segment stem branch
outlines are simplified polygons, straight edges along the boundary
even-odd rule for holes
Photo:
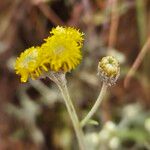
[[[66,82],[65,74],[61,73],[59,74],[51,73],[49,76],[51,80],[53,80],[58,86],[61,92],[67,108],[69,114],[72,122],[73,124],[74,129],[76,134],[79,145],[80,150],[85,150],[84,138],[84,134],[80,125],[80,123],[76,112],[71,99],[69,93]]]
[[[87,115],[81,122],[81,126],[84,127],[89,120],[94,114],[97,110],[100,105],[107,90],[107,86],[108,87],[103,81],[103,84],[99,95],[95,103],[90,111]]]

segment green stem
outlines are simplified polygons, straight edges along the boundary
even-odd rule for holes
[[[73,124],[74,128],[79,144],[80,150],[85,150],[84,139],[84,135],[82,129],[81,129],[79,121],[74,107],[72,103],[71,99],[69,95],[68,89],[66,85],[67,84],[59,86],[59,90],[60,89],[66,105],[68,111]]]
[[[57,84],[61,92],[65,102],[66,106],[72,122],[73,124],[74,129],[76,134],[79,145],[80,150],[85,150],[84,137],[84,135],[81,127],[80,124],[77,114],[74,107],[71,99],[69,93],[67,86],[65,75],[65,73],[60,73],[62,72],[56,73],[52,72],[49,74],[49,78]]]
[[[139,32],[140,44],[141,47],[143,45],[146,39],[146,17],[145,4],[143,0],[136,0],[136,2],[135,0],[136,4],[137,18],[138,28]]]
[[[103,84],[99,95],[95,103],[92,108],[87,115],[81,122],[81,126],[84,127],[89,120],[95,113],[100,105],[107,90],[108,85],[107,87],[106,83],[103,82]]]

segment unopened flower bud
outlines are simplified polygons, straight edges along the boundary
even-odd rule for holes
[[[98,65],[98,73],[100,76],[103,82],[104,82],[110,86],[116,83],[117,80],[119,76],[120,72],[120,68],[119,63],[116,58],[115,58],[112,56],[105,56],[107,57],[103,57],[100,61]]]

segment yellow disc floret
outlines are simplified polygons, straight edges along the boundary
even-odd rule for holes
[[[46,41],[41,47],[41,54],[45,59],[45,66],[49,66],[51,71],[57,71],[55,72],[61,71],[68,72],[77,67],[77,66],[80,62],[82,58],[81,51],[82,44],[83,38],[83,34],[81,33],[77,30],[73,28],[68,27],[68,28],[57,26],[59,27],[54,28],[50,33],[52,34],[46,39],[44,40]]]
[[[41,60],[39,56],[39,52],[40,48],[38,47],[32,47],[28,49],[21,53],[20,57],[17,58],[15,66],[16,74],[19,74],[21,77],[21,82],[26,82],[29,77],[32,77],[30,78],[34,79],[40,76],[41,74],[40,66],[41,64]]]

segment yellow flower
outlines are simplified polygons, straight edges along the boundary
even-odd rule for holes
[[[82,44],[83,38],[83,33],[81,33],[77,30],[73,28],[67,27],[69,28],[59,27],[59,26],[51,30],[51,36],[50,36],[45,40],[46,42],[40,47],[32,47],[26,50],[17,58],[15,66],[16,74],[19,74],[21,77],[21,82],[25,82],[30,78],[35,79],[42,75],[46,72],[49,71],[53,71],[57,72],[61,71],[66,72],[70,71],[75,68],[80,62],[82,58],[81,51]]]
[[[44,62],[45,66],[50,67],[50,70],[53,71],[57,71],[55,72],[61,71],[68,72],[77,67],[77,66],[80,62],[82,58],[81,50],[83,38],[83,33],[81,33],[77,30],[73,28],[68,27],[68,28],[57,26],[59,27],[54,28],[50,33],[51,33],[51,36],[44,40],[46,41],[41,47],[42,50],[40,51],[43,58],[44,58]]]
[[[17,58],[15,66],[16,74],[19,74],[21,77],[21,82],[26,82],[29,77],[32,77],[30,78],[34,79],[40,76],[42,72],[41,69],[42,60],[39,56],[39,52],[40,48],[38,47],[33,47],[29,48],[23,52],[21,53],[20,57]]]

